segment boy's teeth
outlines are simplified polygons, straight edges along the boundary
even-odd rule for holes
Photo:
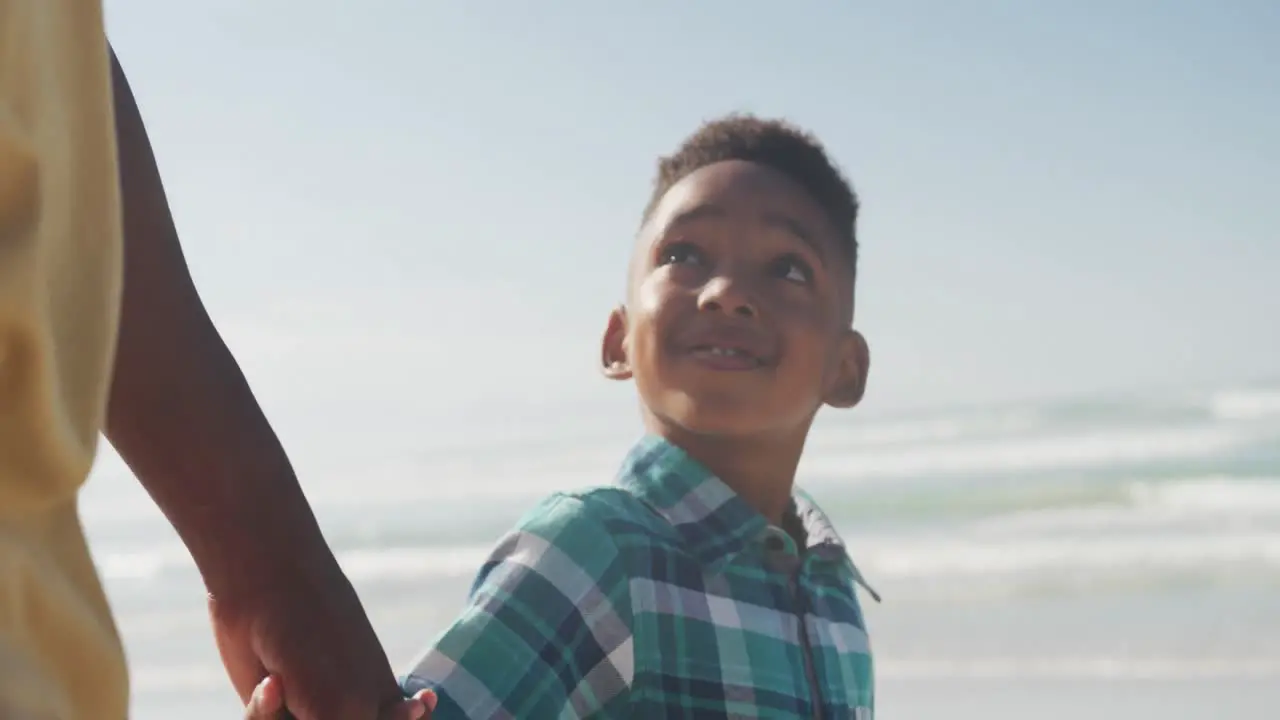
[[[742,353],[735,349],[717,347],[710,348],[710,354],[717,355],[738,356],[742,354]]]

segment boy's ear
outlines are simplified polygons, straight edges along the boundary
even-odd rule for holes
[[[824,398],[825,403],[836,408],[850,408],[856,406],[862,399],[865,391],[870,362],[868,343],[862,334],[850,328],[841,339],[836,369]]]
[[[626,338],[627,334],[627,319],[625,307],[619,306],[610,313],[602,341],[601,359],[602,365],[602,372],[606,378],[614,380],[629,380],[633,373],[627,356]]]

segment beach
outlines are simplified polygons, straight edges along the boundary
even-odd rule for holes
[[[799,480],[836,521],[858,566],[884,602],[863,596],[877,663],[878,717],[898,719],[1129,718],[1273,718],[1280,702],[1280,384],[1246,384],[1184,391],[1149,391],[891,413],[827,413],[814,429]],[[522,511],[547,492],[608,482],[636,430],[632,411],[620,406],[606,416],[557,412],[555,422],[506,424],[498,442],[491,427],[429,441],[318,470],[315,463],[299,470],[324,529],[364,602],[395,666],[403,670],[456,613],[485,552]],[[127,648],[133,683],[133,717],[236,718],[239,706],[217,659],[205,617],[202,585],[182,545],[122,468],[106,460],[95,472],[82,503],[89,533]]]

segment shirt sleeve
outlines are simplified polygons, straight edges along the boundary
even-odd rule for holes
[[[415,665],[402,683],[409,694],[430,687],[440,698],[432,717],[438,720],[465,718],[518,718],[522,720],[604,717],[625,701],[634,677],[634,664],[629,581],[614,538],[583,499],[560,495],[543,502],[500,542],[479,573],[464,611]]]

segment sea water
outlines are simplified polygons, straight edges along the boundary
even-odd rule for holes
[[[838,522],[859,568],[884,601],[864,597],[877,663],[880,718],[1280,718],[1280,383],[1208,390],[1134,393],[904,413],[826,413],[810,438],[800,481]],[[296,464],[328,537],[364,602],[394,664],[402,668],[458,611],[472,576],[495,539],[530,505],[549,491],[609,482],[634,433],[633,410],[619,406],[606,410],[544,409],[530,422],[493,414],[389,448]],[[120,466],[107,460],[84,493],[86,524],[129,652],[135,717],[229,718],[240,712],[209,636],[200,581],[182,545]],[[301,442],[289,447],[296,460],[310,455]]]

